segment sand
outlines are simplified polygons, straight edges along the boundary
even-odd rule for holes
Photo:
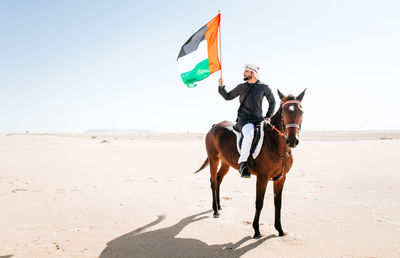
[[[399,164],[400,132],[303,132],[299,146],[293,150],[294,164],[288,175],[283,195],[282,224],[286,236],[278,237],[273,225],[274,220],[272,184],[268,185],[264,206],[260,220],[260,228],[263,238],[256,240],[252,239],[253,231],[251,224],[254,215],[255,191],[255,177],[243,180],[235,169],[230,170],[221,187],[222,209],[220,218],[212,218],[208,168],[197,174],[193,174],[206,158],[203,134],[78,134],[74,135],[32,134],[0,134],[0,195],[1,211],[0,257],[232,257],[400,257],[400,168]]]

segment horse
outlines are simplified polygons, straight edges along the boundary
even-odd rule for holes
[[[254,234],[253,238],[257,239],[262,237],[259,228],[259,218],[263,205],[265,193],[268,181],[273,181],[274,195],[275,219],[274,227],[279,232],[279,236],[284,236],[284,232],[281,225],[281,210],[282,192],[287,175],[293,163],[293,157],[291,152],[291,148],[295,148],[299,143],[299,134],[301,127],[303,111],[301,105],[306,89],[296,97],[291,94],[286,96],[277,90],[279,96],[281,100],[280,106],[278,110],[271,118],[270,123],[262,123],[264,132],[263,144],[259,154],[251,163],[249,170],[251,174],[256,175],[256,210],[252,226],[254,230]],[[219,210],[221,210],[220,199],[220,186],[224,177],[227,173],[230,167],[239,170],[240,166],[237,162],[239,157],[239,153],[236,146],[236,138],[235,133],[231,130],[233,123],[228,121],[224,121],[217,124],[214,124],[207,134],[205,140],[207,154],[207,158],[199,169],[193,173],[199,172],[208,165],[210,166],[210,177],[212,196],[212,206],[215,218],[219,217]]]

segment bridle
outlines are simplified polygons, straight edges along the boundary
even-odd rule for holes
[[[287,136],[286,133],[285,129],[290,128],[295,128],[299,129],[299,131],[301,130],[301,126],[295,123],[290,123],[285,126],[284,124],[283,115],[284,117],[283,107],[287,104],[295,104],[300,105],[301,102],[297,100],[288,100],[290,101],[286,101],[281,104],[282,110],[281,114],[282,128],[281,130],[277,129],[274,125],[271,125],[272,129],[278,132],[279,135],[285,137]],[[301,109],[299,105],[300,111]]]
[[[279,135],[285,137],[286,139],[287,135],[285,129],[290,128],[297,128],[300,132],[301,126],[295,123],[290,123],[285,126],[284,123],[283,116],[284,114],[283,109],[284,105],[289,104],[297,104],[300,110],[301,110],[300,103],[300,101],[296,100],[290,100],[282,103],[281,106],[282,109],[281,114],[282,129],[281,130],[277,129],[274,125],[270,124],[273,130],[277,131]],[[287,145],[286,144],[284,156],[281,156],[276,150],[276,153],[283,161],[281,173],[278,177],[272,178],[269,180],[274,181],[281,179],[284,175],[284,173],[286,165],[286,161],[289,157],[291,153]]]

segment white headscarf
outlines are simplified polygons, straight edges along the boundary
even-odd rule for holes
[[[256,79],[259,80],[259,67],[253,64],[246,64],[245,69],[245,70],[253,72]]]

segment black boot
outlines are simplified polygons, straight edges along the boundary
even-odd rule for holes
[[[246,178],[250,178],[250,174],[247,164],[247,162],[242,162],[240,167],[240,171],[239,169],[241,176],[241,177]]]

